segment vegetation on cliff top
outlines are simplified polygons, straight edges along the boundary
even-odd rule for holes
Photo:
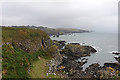
[[[27,25],[29,26],[12,26],[10,27],[19,28],[26,28],[35,29],[39,29],[43,31],[44,31],[50,35],[62,35],[68,33],[79,33],[92,32],[90,31],[81,29],[67,28],[51,28],[40,26],[31,26]],[[3,27],[5,27],[4,25]]]
[[[48,34],[45,32],[41,30],[35,29],[23,28],[19,28],[7,27],[3,27],[2,30],[2,41],[5,42],[11,42],[17,40],[31,39],[34,38],[39,37],[40,39],[45,38],[49,38]]]

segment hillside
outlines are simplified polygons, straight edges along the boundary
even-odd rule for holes
[[[80,33],[89,32],[91,31],[80,29],[68,28],[58,28],[57,30],[64,33]]]
[[[55,49],[53,45],[52,47],[52,40],[51,40],[46,32],[37,29],[21,28],[5,27],[3,27],[2,30],[2,58],[3,56],[2,63],[2,70],[3,78],[25,78],[32,77],[29,74],[29,72],[33,65],[35,61],[39,61],[38,57],[39,58],[42,58],[40,59],[45,61],[43,62],[49,61],[52,57],[52,48],[54,48],[53,50]],[[42,65],[46,63],[40,63],[42,64],[40,65],[43,66],[44,69],[44,65]]]
[[[22,28],[26,28],[35,29],[39,29],[44,31],[50,35],[50,36],[53,35],[61,35],[71,33],[81,33],[92,32],[90,31],[81,29],[67,28],[51,28],[40,26],[9,26],[9,27]]]
[[[87,33],[91,31],[89,31],[80,29],[68,28],[55,28],[57,29],[49,28],[42,28],[41,30],[45,31],[46,32],[50,35],[61,35],[71,33]]]

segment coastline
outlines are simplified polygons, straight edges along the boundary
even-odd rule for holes
[[[3,42],[4,44],[2,46],[3,51],[2,52],[3,60],[2,58],[3,68],[2,72],[3,74],[3,78],[11,78],[15,77],[18,78],[22,78],[26,77],[26,78],[30,77],[29,75],[29,71],[31,74],[33,70],[34,72],[39,74],[36,74],[41,76],[44,74],[40,74],[41,72],[45,74],[44,78],[52,78],[56,77],[65,78],[109,78],[110,75],[110,78],[116,77],[119,78],[118,73],[116,73],[120,71],[119,66],[120,68],[119,61],[119,57],[114,58],[119,62],[117,63],[105,63],[104,66],[100,66],[99,63],[95,63],[90,65],[83,71],[83,65],[87,63],[89,59],[85,58],[85,57],[98,54],[96,49],[88,44],[87,46],[85,41],[82,46],[80,43],[68,43],[67,41],[55,40],[51,40],[47,33],[43,31],[34,29],[22,28],[3,28]],[[40,63],[41,65],[38,66],[37,63]],[[41,62],[43,59],[44,63],[43,64]],[[40,69],[41,66],[43,70],[39,70]],[[18,33],[19,33],[19,35],[15,35]],[[60,37],[62,36],[58,37],[56,38],[62,38]],[[36,71],[36,68],[38,70],[40,71]],[[33,77],[39,77],[37,76],[33,75],[35,76]],[[85,34],[83,35],[87,35],[89,34]],[[10,71],[13,70],[14,72]],[[74,39],[73,37],[74,41],[76,38]],[[79,40],[83,38],[78,39]],[[8,43],[9,41],[9,45]]]
[[[116,71],[118,71],[120,66],[119,62],[115,63],[104,63],[104,65],[102,66],[99,65],[99,63],[93,63],[87,67],[86,68],[84,71],[82,67],[86,62],[87,64],[87,60],[89,60],[84,57],[89,56],[91,55],[85,55],[80,57],[80,56],[79,51],[77,55],[76,50],[74,55],[74,51],[73,53],[71,50],[77,49],[79,47],[79,44],[80,43],[70,43],[65,45],[67,46],[69,45],[70,47],[70,50],[68,51],[71,51],[71,52],[66,52],[66,49],[67,49],[69,49],[69,47],[67,48],[65,46],[65,48],[61,50],[63,51],[59,53],[63,55],[64,53],[64,56],[63,56],[61,64],[58,66],[59,65],[54,65],[59,67],[57,68],[59,69],[55,70],[56,71],[60,71],[64,72],[65,71],[68,77],[71,78],[107,78],[109,76],[113,77],[113,75],[110,74],[112,73],[111,69],[114,70],[114,76],[117,76],[116,73]],[[76,60],[78,59],[81,59],[77,61]],[[60,68],[60,69],[58,68],[61,67],[62,67],[64,68]],[[103,76],[103,74],[105,75],[107,76]],[[83,74],[82,75],[82,76],[79,75]],[[80,45],[81,46],[82,46],[84,45]],[[87,51],[89,50],[88,48]],[[63,57],[66,56],[68,57]],[[73,56],[77,56],[76,57],[75,57]],[[78,56],[79,56],[79,58],[77,57]],[[62,40],[61,42],[63,42]],[[96,54],[95,52],[94,54]],[[72,72],[71,70],[72,68]],[[75,64],[77,65],[74,65]],[[116,68],[117,67],[119,68]]]

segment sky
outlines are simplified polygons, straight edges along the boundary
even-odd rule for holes
[[[16,0],[5,0],[1,2],[0,11],[2,19],[0,21],[2,21],[2,25],[32,25],[49,27],[54,28],[74,28],[90,30],[94,31],[103,32],[117,32],[118,28],[118,1],[120,0],[48,0]]]

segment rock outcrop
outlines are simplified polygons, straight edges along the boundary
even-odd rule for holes
[[[29,53],[33,53],[39,50],[40,48],[45,49],[46,49],[52,45],[50,44],[52,44],[50,39],[46,40],[42,39],[44,40],[42,40],[38,38],[32,38],[34,39],[29,39],[17,41],[12,43],[13,46],[22,50]]]
[[[92,74],[89,73],[85,71],[82,71],[83,67],[81,66],[84,65],[86,62],[87,64],[87,59],[83,58],[80,57],[90,56],[91,53],[95,53],[96,51],[93,47],[89,46],[82,46],[78,43],[70,43],[65,45],[66,42],[64,41],[58,41],[54,40],[53,44],[59,47],[57,48],[59,49],[58,52],[60,52],[58,56],[57,54],[56,57],[52,62],[54,62],[51,64],[55,64],[52,66],[54,67],[54,71],[52,72],[65,72],[64,76],[65,75],[67,75],[68,78],[89,78],[94,77],[93,74],[94,76],[96,72],[97,74],[98,69],[99,71],[100,66],[96,64],[97,65],[93,65],[91,66],[86,70],[90,71],[91,70],[93,71],[95,67],[99,67],[95,70],[97,71]],[[60,49],[64,46],[66,47],[64,49]],[[80,59],[82,60],[77,60]],[[60,56],[61,55],[63,56]],[[55,63],[56,62],[58,63]]]
[[[78,44],[74,44],[76,43],[72,44],[68,44],[64,47],[66,48],[64,49],[59,53],[64,54],[67,56],[71,59],[77,59],[81,57],[90,56],[91,53],[93,53],[97,52],[93,47],[89,46],[82,46]]]
[[[59,48],[58,52],[60,52],[59,55],[57,55],[55,60],[53,62],[55,63],[57,60],[57,63],[54,67],[55,71],[54,69],[54,72],[57,72],[65,75],[65,79],[66,77],[69,78],[79,78],[83,79],[82,78],[86,79],[90,78],[88,79],[95,79],[93,78],[99,79],[106,78],[104,79],[108,78],[112,78],[116,76],[117,76],[117,71],[120,71],[120,64],[116,63],[105,63],[104,66],[101,66],[97,63],[92,64],[88,67],[84,70],[86,71],[81,70],[84,68],[82,67],[86,62],[87,64],[87,59],[85,58],[81,58],[84,57],[92,55],[90,54],[93,53],[97,52],[97,50],[90,46],[81,45],[78,43],[70,43],[65,45],[65,43],[63,40],[64,44],[62,44],[62,41],[61,43],[58,41],[54,41],[54,45],[59,46],[58,48]],[[61,49],[60,45],[63,45],[66,47],[63,49]],[[61,57],[59,61],[59,56]],[[118,57],[117,60],[119,61]],[[58,58],[58,62],[57,59],[57,57]],[[63,56],[60,56],[61,55]]]

